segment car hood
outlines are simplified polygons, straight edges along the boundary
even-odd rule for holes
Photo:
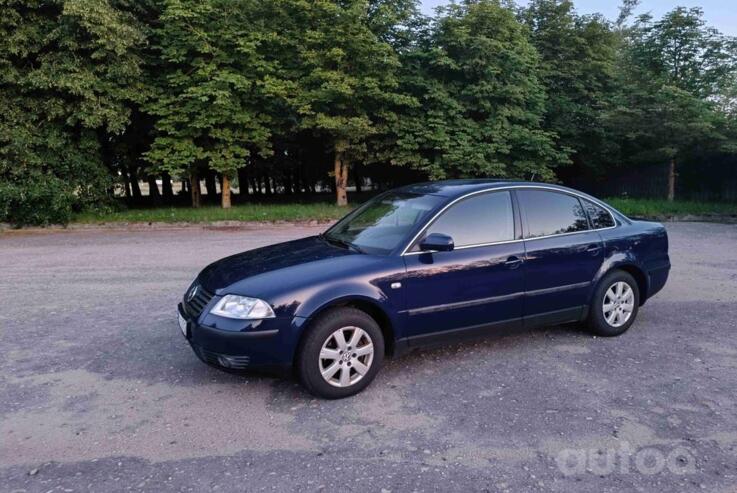
[[[198,279],[205,289],[214,292],[232,287],[237,284],[243,284],[245,279],[262,278],[266,274],[278,272],[282,274],[288,269],[315,263],[319,263],[342,257],[355,257],[362,256],[351,250],[333,245],[317,236],[305,238],[272,245],[236,254],[217,261],[209,265],[199,274]],[[294,279],[280,276],[278,281],[283,287]],[[277,279],[270,275],[272,282]],[[237,292],[241,290],[232,290],[228,292]]]

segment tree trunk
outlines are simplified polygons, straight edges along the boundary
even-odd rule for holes
[[[221,206],[223,209],[227,209],[231,208],[231,196],[230,181],[227,175],[223,173],[222,177],[221,188]]]
[[[348,172],[348,161],[345,152],[347,146],[346,142],[341,140],[335,143],[335,161],[334,165],[336,198],[336,204],[339,206],[345,206],[348,204],[346,186],[347,188]]]
[[[214,172],[208,171],[205,176],[205,184],[206,190],[208,197],[208,202],[212,203],[213,199],[215,198],[217,194],[216,181],[216,177]]]
[[[298,194],[302,194],[303,192],[303,179],[301,169],[300,167],[299,167],[295,169],[294,178],[294,183],[293,188],[295,193]]]
[[[154,200],[154,201],[160,197],[160,192],[156,180],[156,176],[148,176],[147,180],[149,187],[149,197]]]
[[[201,205],[201,193],[199,177],[195,171],[190,174],[191,200],[193,208],[199,208]]]
[[[164,198],[167,203],[171,203],[173,198],[173,191],[171,177],[168,172],[162,172],[162,193]]]
[[[238,169],[239,193],[239,197],[246,197],[249,193],[249,182],[247,169],[244,165],[244,167]]]
[[[675,195],[676,165],[676,161],[674,156],[669,162],[668,179],[668,183],[667,200],[670,202],[674,201]]]
[[[142,195],[141,192],[137,174],[134,168],[130,168],[130,179],[131,189],[132,195],[135,200],[140,200]]]
[[[293,192],[292,185],[293,187],[293,176],[291,172],[291,170],[287,170],[284,176],[283,180],[284,194],[287,195],[291,195]]]
[[[128,175],[128,174],[125,170],[121,173],[123,180],[124,188],[124,192],[126,199],[130,199],[131,197],[130,181]]]

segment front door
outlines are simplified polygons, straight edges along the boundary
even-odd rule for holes
[[[473,195],[452,205],[425,229],[418,242],[428,234],[441,233],[453,237],[455,249],[448,252],[420,252],[418,245],[413,245],[404,256],[407,272],[404,282],[406,308],[404,312],[406,332],[410,339],[410,345],[426,343],[438,336],[487,331],[495,326],[521,324],[524,289],[524,244],[519,238],[519,223],[515,219],[511,194],[508,190]]]

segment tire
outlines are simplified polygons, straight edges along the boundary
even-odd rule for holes
[[[590,307],[587,323],[589,330],[596,335],[607,337],[617,336],[627,331],[634,322],[638,313],[640,298],[638,285],[634,278],[627,272],[619,270],[614,270],[603,277],[595,289]],[[620,297],[617,298],[618,291],[621,287]],[[605,303],[609,309],[605,310]]]
[[[300,380],[309,392],[319,397],[330,399],[344,398],[358,393],[368,386],[375,377],[382,365],[384,354],[384,339],[381,329],[373,318],[363,311],[354,308],[343,307],[332,309],[321,315],[308,328],[297,355],[297,369]]]

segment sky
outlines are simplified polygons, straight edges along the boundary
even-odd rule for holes
[[[656,19],[677,6],[690,7],[702,7],[707,24],[715,27],[723,33],[733,36],[737,36],[737,0],[641,0],[640,5],[634,14],[637,15],[650,12]],[[580,14],[600,13],[612,20],[616,19],[620,2],[616,0],[573,0],[576,9]],[[422,10],[425,14],[431,14],[436,6],[451,3],[447,0],[421,0]],[[524,0],[517,0],[518,4],[523,5],[528,2]]]

